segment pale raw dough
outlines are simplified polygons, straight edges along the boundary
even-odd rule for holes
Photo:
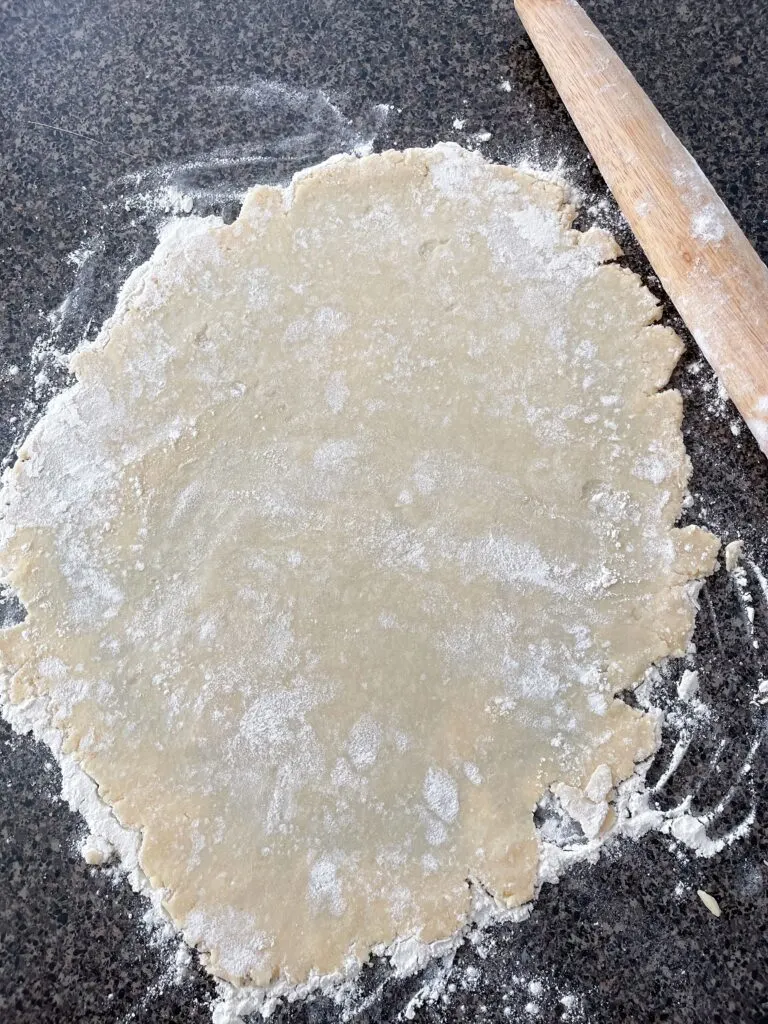
[[[658,304],[630,271],[603,262],[618,251],[604,233],[574,233],[560,187],[448,145],[330,162],[298,177],[288,190],[260,186],[249,193],[234,225],[197,220],[168,233],[151,261],[132,276],[99,342],[72,359],[79,383],[52,403],[6,478],[2,565],[29,612],[25,622],[2,635],[2,655],[12,702],[46,694],[52,721],[126,827],[142,830],[141,864],[189,941],[210,952],[211,971],[236,982],[298,981],[404,934],[429,940],[451,934],[469,913],[469,878],[509,905],[531,899],[538,874],[533,807],[552,783],[595,835],[605,815],[588,809],[655,747],[654,722],[612,695],[638,682],[651,662],[685,649],[695,614],[688,581],[712,568],[717,542],[699,528],[674,529],[688,473],[677,392],[660,392],[681,350],[675,334],[657,325]]]

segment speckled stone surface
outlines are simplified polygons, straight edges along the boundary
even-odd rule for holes
[[[51,338],[64,350],[98,329],[127,273],[152,250],[159,213],[146,196],[166,185],[193,197],[195,211],[237,215],[237,193],[256,180],[284,180],[292,171],[375,134],[375,147],[418,145],[492,132],[482,151],[494,159],[561,160],[594,206],[605,192],[507,0],[124,0],[8,0],[0,5],[0,246],[0,446],[7,452],[66,374],[49,358],[29,359],[35,340]],[[705,587],[696,637],[702,696],[714,713],[697,728],[682,764],[658,796],[665,809],[691,793],[693,810],[707,814],[726,798],[711,827],[723,835],[754,807],[755,821],[747,836],[713,859],[694,858],[657,833],[609,848],[597,866],[576,868],[556,886],[545,886],[530,918],[519,926],[497,928],[460,950],[450,977],[433,1001],[409,1002],[437,967],[415,978],[396,981],[381,963],[366,970],[351,1019],[357,1022],[586,1021],[601,1024],[768,1022],[766,760],[761,743],[765,714],[751,699],[767,673],[768,609],[758,569],[768,570],[768,470],[691,344],[673,379],[685,396],[687,442],[695,470],[687,521],[704,522],[727,539],[745,538],[748,586],[756,598],[754,631],[746,620],[736,581],[722,569]],[[210,1020],[211,984],[194,964],[181,985],[172,983],[167,950],[150,944],[140,899],[77,856],[83,825],[58,799],[58,773],[45,749],[0,726],[0,1020],[5,1024],[191,1024]],[[768,9],[763,0],[645,0],[640,4],[590,0],[587,8],[706,170],[765,259],[768,255]],[[341,1019],[329,999],[279,1008],[275,1020],[319,1024]],[[699,886],[717,896],[724,914],[717,920],[695,898]],[[647,276],[648,266],[624,231],[627,263]],[[674,743],[671,731],[650,778],[660,777]],[[80,268],[66,256],[84,245],[94,253]],[[592,215],[615,227],[615,209],[603,203]],[[57,317],[48,317],[75,285],[75,294]],[[665,700],[675,708],[674,670]]]

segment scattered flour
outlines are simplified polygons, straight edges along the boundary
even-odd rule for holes
[[[570,787],[555,788],[563,821],[575,820],[582,833],[577,842],[568,842],[563,831],[558,841],[540,840],[539,883],[556,881],[575,862],[596,862],[605,841],[621,836],[637,838],[652,830],[667,834],[698,857],[711,857],[748,833],[754,819],[754,810],[728,834],[712,840],[707,831],[717,817],[717,808],[708,815],[692,814],[690,797],[672,810],[659,811],[645,782],[647,763],[612,795],[611,775],[597,769],[583,793]],[[84,818],[89,831],[81,850],[88,864],[117,863],[134,889],[148,899],[147,920],[169,939],[174,933],[162,906],[164,892],[152,888],[138,865],[139,835],[125,830],[99,797],[95,784],[61,748],[60,736],[47,723],[51,720],[42,704],[31,702],[21,707],[3,703],[3,714],[17,732],[31,732],[50,747],[62,767],[62,798]],[[376,952],[389,959],[396,976],[407,977],[436,961],[442,965],[437,977],[413,998],[401,1016],[412,1020],[419,1006],[435,1001],[447,992],[454,955],[460,944],[489,922],[524,920],[530,907],[508,911],[476,890],[476,908],[470,923],[451,939],[429,945],[412,935]],[[320,989],[341,1001],[352,999],[361,964],[350,959],[343,974],[311,978],[305,986],[290,990],[282,983],[269,989],[236,989],[219,982],[219,999],[213,1010],[213,1024],[232,1024],[256,1009],[268,1016],[281,998],[296,999]],[[459,812],[458,789],[453,777],[437,768],[428,772],[423,784],[423,799],[432,813],[443,822],[451,822]],[[361,770],[375,763],[382,738],[380,727],[373,720],[361,719],[350,732],[347,749],[350,760]],[[343,895],[332,859],[317,860],[311,871],[311,898],[336,908],[343,907]],[[159,211],[189,214],[195,206],[195,198],[171,185],[158,188],[156,183],[139,201]],[[698,673],[688,667],[678,684],[678,697],[697,714],[705,713],[698,699]],[[354,455],[353,442],[341,441],[316,456],[339,466]],[[349,394],[342,377],[328,382],[326,395],[330,409],[343,408]],[[545,981],[517,979],[530,996],[525,1012],[536,1017]],[[566,992],[560,999],[564,1020],[581,1020],[579,997]],[[683,729],[665,777],[669,778],[686,753],[686,735]],[[717,241],[717,226],[709,222],[703,211],[695,226],[700,236]],[[726,548],[727,570],[735,571],[742,553],[739,541]],[[93,253],[84,246],[71,254],[70,260],[80,269]],[[462,768],[469,781],[477,782],[478,768],[468,761]],[[183,945],[174,953],[175,963],[186,967],[189,954]],[[715,899],[700,891],[699,896],[712,913],[720,914]],[[47,343],[39,360],[57,359],[55,344]],[[641,474],[653,480],[663,471],[655,466],[641,467]],[[55,340],[57,319],[66,312],[66,301],[51,322],[51,339]],[[600,834],[611,809],[615,812],[615,823]],[[477,133],[476,141],[486,141],[490,133]],[[454,128],[464,128],[464,122],[456,119]],[[645,687],[650,699],[653,686]]]
[[[636,774],[613,790],[607,765],[597,768],[583,792],[555,786],[554,816],[540,828],[539,884],[557,882],[575,863],[596,863],[605,844],[623,836],[635,840],[652,831],[666,834],[696,857],[711,858],[749,833],[755,817],[754,807],[736,827],[715,839],[709,835],[728,798],[706,813],[692,813],[690,796],[668,811],[658,809],[651,790],[645,780],[651,761],[638,766]],[[138,864],[139,835],[124,829],[100,798],[95,785],[70,756],[62,752],[59,734],[46,723],[50,720],[41,703],[30,702],[22,706],[2,705],[2,713],[18,733],[30,732],[50,747],[62,768],[62,798],[85,819],[88,833],[80,849],[89,864],[112,864],[149,903],[144,921],[169,945],[169,956],[176,966],[162,984],[180,981],[189,962],[188,949],[177,941],[162,905],[164,893],[151,887]],[[530,913],[532,904],[510,910],[501,907],[480,889],[474,889],[474,909],[470,922],[450,939],[428,944],[411,935],[373,952],[388,959],[395,976],[404,978],[437,964],[402,1012],[403,1020],[413,1019],[419,1006],[450,1001],[456,990],[453,969],[455,953],[464,941],[482,942],[486,924],[523,922]],[[218,981],[218,997],[212,1009],[212,1024],[237,1024],[246,1015],[257,1011],[268,1017],[283,998],[291,1002],[319,991],[333,997],[340,1006],[354,1007],[362,963],[350,957],[343,973],[311,977],[305,985],[291,989],[283,982],[269,989],[236,988]],[[424,801],[437,816],[449,822],[458,812],[457,786],[449,774],[435,770],[424,779]],[[311,872],[311,898],[340,909],[344,900],[332,859],[317,860]],[[351,730],[350,749],[362,764],[371,763],[380,738],[376,723],[363,719]],[[582,1021],[581,998],[568,992],[559,999],[567,1014],[562,1020]],[[638,695],[648,707],[661,680],[657,669],[651,669]],[[547,983],[537,978],[522,980],[534,1005]],[[754,742],[737,781],[747,778],[760,739]],[[600,826],[611,809],[616,821],[600,836]],[[194,941],[194,921],[187,930],[187,939]],[[469,764],[464,770],[471,779],[476,768]],[[703,705],[699,705],[698,715],[707,714]],[[568,821],[578,824],[575,835]],[[221,932],[232,933],[229,922]],[[688,678],[696,673],[686,668]]]
[[[698,239],[709,242],[720,242],[725,236],[726,228],[720,208],[714,204],[709,204],[693,215],[691,225],[693,235]]]

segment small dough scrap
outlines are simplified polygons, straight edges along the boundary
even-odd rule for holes
[[[152,259],[132,275],[97,343],[73,356],[77,384],[50,403],[5,479],[0,562],[29,614],[0,639],[10,701],[42,698],[65,743],[124,825],[141,832],[140,864],[188,941],[209,953],[210,971],[237,984],[297,983],[401,936],[429,941],[450,935],[471,913],[470,878],[504,904],[521,904],[534,896],[539,866],[533,807],[553,784],[589,791],[602,809],[607,791],[656,748],[654,719],[615,698],[659,658],[685,653],[696,611],[690,581],[712,570],[718,543],[702,529],[675,527],[690,469],[680,432],[681,396],[661,391],[682,348],[637,276],[610,261],[619,250],[603,231],[576,232],[560,186],[449,145],[334,160],[297,176],[289,188],[255,187],[234,224],[192,217],[166,231]]]

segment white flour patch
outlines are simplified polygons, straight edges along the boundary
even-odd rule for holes
[[[459,802],[458,791],[455,781],[443,770],[430,768],[424,780],[423,791],[424,797],[428,806],[442,821],[447,823],[451,822],[457,817],[459,810]]]
[[[338,371],[333,374],[328,383],[325,390],[327,402],[332,411],[339,414],[343,409],[351,392],[345,381],[345,376],[343,371]]]
[[[700,240],[710,242],[719,242],[725,237],[727,226],[724,220],[721,207],[711,202],[693,215],[691,222],[691,229],[694,237]]]

